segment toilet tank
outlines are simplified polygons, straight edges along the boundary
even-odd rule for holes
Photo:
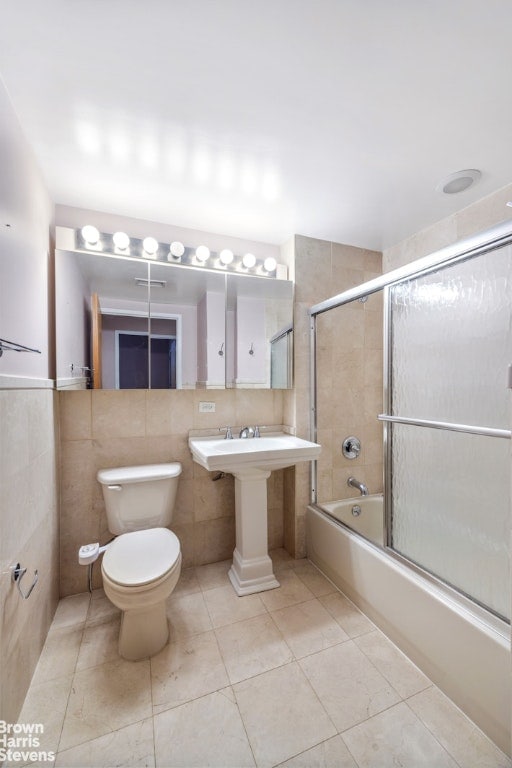
[[[179,476],[182,470],[181,464],[177,462],[170,463],[133,466],[98,470],[97,479],[101,485],[105,502],[109,531],[116,535],[132,531],[168,526],[172,519]]]

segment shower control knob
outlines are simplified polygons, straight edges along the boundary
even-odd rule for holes
[[[343,441],[342,446],[342,452],[344,457],[350,459],[354,459],[358,457],[360,453],[361,449],[361,442],[357,437],[353,436],[349,436]]]

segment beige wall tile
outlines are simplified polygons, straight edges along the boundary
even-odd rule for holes
[[[310,305],[328,298],[332,295],[331,288],[331,243],[301,236],[297,236],[295,240],[295,302],[299,303],[303,302]]]
[[[58,395],[60,419],[60,435],[62,441],[85,439],[90,439],[92,436],[92,390],[84,390],[82,391],[60,391]]]
[[[457,230],[457,239],[465,238],[484,230],[503,221],[512,219],[512,209],[506,205],[512,198],[512,184],[509,184],[500,190],[484,198],[459,212],[454,216]]]
[[[179,539],[182,556],[182,568],[187,568],[196,564],[195,555],[195,527],[194,523],[184,523],[172,522],[170,528],[176,535]]]
[[[269,425],[274,423],[275,414],[274,405],[274,393],[270,390],[246,390],[238,389],[236,392],[236,424],[241,426],[248,425]]]
[[[191,428],[198,429],[205,429],[232,426],[236,421],[236,407],[234,394],[233,390],[195,390],[193,393],[193,415],[192,422],[185,427],[184,431],[188,432]],[[199,407],[200,402],[215,402],[215,412],[211,413],[199,413]]]
[[[232,475],[227,475],[216,481],[213,480],[217,473],[206,473],[203,477],[195,479],[193,488],[194,508],[194,519],[195,523],[222,517],[234,517],[235,509],[234,479]]]
[[[30,598],[25,602],[7,576],[0,581],[0,644],[2,648],[2,662],[0,676],[0,718],[10,722],[16,722],[48,631],[58,601],[58,497],[56,460],[57,452],[57,396],[52,390],[2,390],[0,394],[0,486],[2,490],[0,501],[0,563],[2,571],[7,571],[12,564],[19,563],[28,570],[21,585],[25,591],[31,585],[35,569],[39,571],[39,580]]]
[[[146,403],[145,404],[146,408],[145,419],[146,419],[145,430],[146,435],[151,436],[167,436],[172,434],[172,413],[176,408],[177,403],[175,398],[173,399],[174,392],[170,390],[149,390],[145,392]]]
[[[106,390],[93,390],[92,395],[92,436],[96,439],[120,437],[128,438],[145,436],[145,419],[146,393],[141,390],[112,391]]]
[[[212,520],[203,521],[195,524],[194,528],[195,564],[198,565],[216,562],[231,558],[235,547],[235,521],[234,517],[222,517]]]

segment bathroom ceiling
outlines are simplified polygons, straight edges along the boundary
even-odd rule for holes
[[[0,31],[0,73],[55,202],[280,244],[296,233],[377,249],[388,246],[512,182],[512,44],[512,2],[503,0],[156,0],[3,0]],[[445,196],[435,186],[450,173],[467,168],[481,169],[482,177],[469,191]]]

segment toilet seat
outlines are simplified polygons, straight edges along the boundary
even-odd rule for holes
[[[124,587],[139,587],[155,583],[168,575],[176,566],[180,566],[181,562],[180,543],[175,534],[166,528],[154,528],[121,534],[108,547],[103,557],[102,570],[109,580]]]

